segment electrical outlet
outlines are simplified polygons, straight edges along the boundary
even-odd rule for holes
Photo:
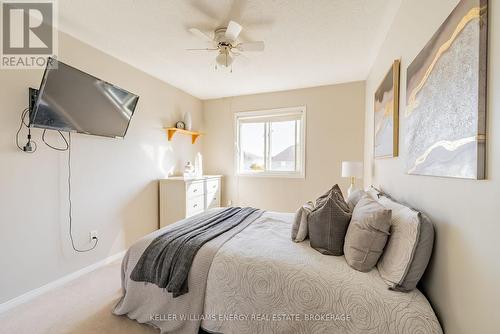
[[[96,230],[92,230],[94,231],[89,232],[89,236],[90,242],[94,242],[94,239],[98,239],[98,231]]]
[[[230,207],[232,206],[232,200],[228,200],[227,202],[227,206]]]

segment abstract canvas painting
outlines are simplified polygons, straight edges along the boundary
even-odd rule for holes
[[[404,113],[406,159],[407,169],[409,174],[475,179],[485,179],[485,154],[486,128],[487,38],[488,0],[462,0],[407,69],[407,84],[406,109]]]
[[[374,158],[398,157],[399,133],[399,79],[400,61],[396,60],[375,93],[374,114]]]

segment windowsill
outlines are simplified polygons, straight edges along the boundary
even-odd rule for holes
[[[253,173],[249,172],[240,172],[236,174],[237,177],[264,178],[294,178],[298,179],[299,178],[304,179],[305,177],[305,173],[299,172],[257,172]]]

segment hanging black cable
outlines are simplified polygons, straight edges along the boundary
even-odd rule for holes
[[[31,138],[31,129],[25,119],[29,111],[29,108],[25,108],[21,114],[21,120],[20,125],[16,134],[16,144],[19,150],[20,150],[26,153],[34,153],[37,149],[37,143],[33,140]],[[19,136],[21,131],[23,127],[23,125],[28,128],[28,134],[27,138],[28,140],[27,144],[23,147],[19,144]]]
[[[67,151],[69,148],[69,144],[67,140],[61,131],[57,131],[63,139],[66,147],[62,148],[57,147],[53,146],[46,141],[45,136],[47,129],[44,129],[42,135],[42,141],[49,147],[55,150],[60,151]]]
[[[92,241],[95,241],[92,247],[85,249],[80,249],[76,247],[74,241],[72,233],[72,204],[71,193],[72,189],[71,184],[71,134],[72,133],[68,132],[68,140],[61,131],[57,131],[63,139],[66,147],[60,148],[61,147],[56,147],[48,143],[45,138],[46,130],[45,128],[42,134],[42,140],[48,147],[57,151],[68,151],[68,198],[69,208],[68,212],[69,216],[69,234],[71,242],[72,247],[74,251],[83,253],[95,249],[99,241],[97,237],[93,237]],[[31,139],[31,129],[29,125],[26,121],[26,117],[29,112],[29,108],[25,108],[21,114],[21,120],[19,128],[16,134],[16,144],[19,150],[28,153],[34,153],[37,149],[37,143]],[[19,136],[22,129],[23,125],[28,128],[28,134],[27,136],[28,140],[27,144],[23,148],[19,143]]]

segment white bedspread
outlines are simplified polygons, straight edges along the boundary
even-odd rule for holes
[[[238,233],[254,220],[253,215],[239,225],[206,243],[197,253],[192,263],[188,278],[188,284],[189,292],[174,299],[171,293],[151,283],[137,282],[130,279],[130,274],[146,249],[153,240],[166,231],[195,217],[181,221],[154,232],[144,237],[131,246],[124,258],[122,264],[122,289],[123,295],[113,309],[113,313],[117,315],[126,315],[130,318],[160,329],[162,333],[176,333],[197,334],[199,329],[202,318],[206,284],[209,271],[214,257],[221,246],[234,235]],[[209,211],[214,212],[221,209],[212,209]],[[212,213],[208,212],[199,215],[208,215]]]
[[[222,333],[376,333],[443,333],[430,304],[418,289],[408,293],[390,291],[375,269],[368,273],[358,272],[348,266],[343,257],[323,255],[311,248],[307,242],[293,243],[290,238],[293,214],[265,212],[261,217],[227,241],[227,234],[209,242],[201,248],[194,260],[188,279],[190,292],[174,300],[170,294],[154,285],[131,281],[129,275],[145,248],[162,231],[157,231],[145,237],[132,246],[123,261],[122,282],[125,294],[115,307],[114,312],[160,328],[163,333],[176,333],[197,334],[200,323],[206,331]],[[232,236],[236,231],[228,231]]]
[[[411,333],[442,333],[439,323],[429,303],[419,290],[406,293],[390,291],[375,269],[368,273],[362,273],[350,268],[343,257],[325,256],[311,248],[307,242],[295,244],[290,239],[290,232],[293,215],[289,214],[266,212],[263,216],[223,245],[213,259],[208,278],[204,310],[207,317],[202,323],[202,327],[210,332],[233,333]]]

